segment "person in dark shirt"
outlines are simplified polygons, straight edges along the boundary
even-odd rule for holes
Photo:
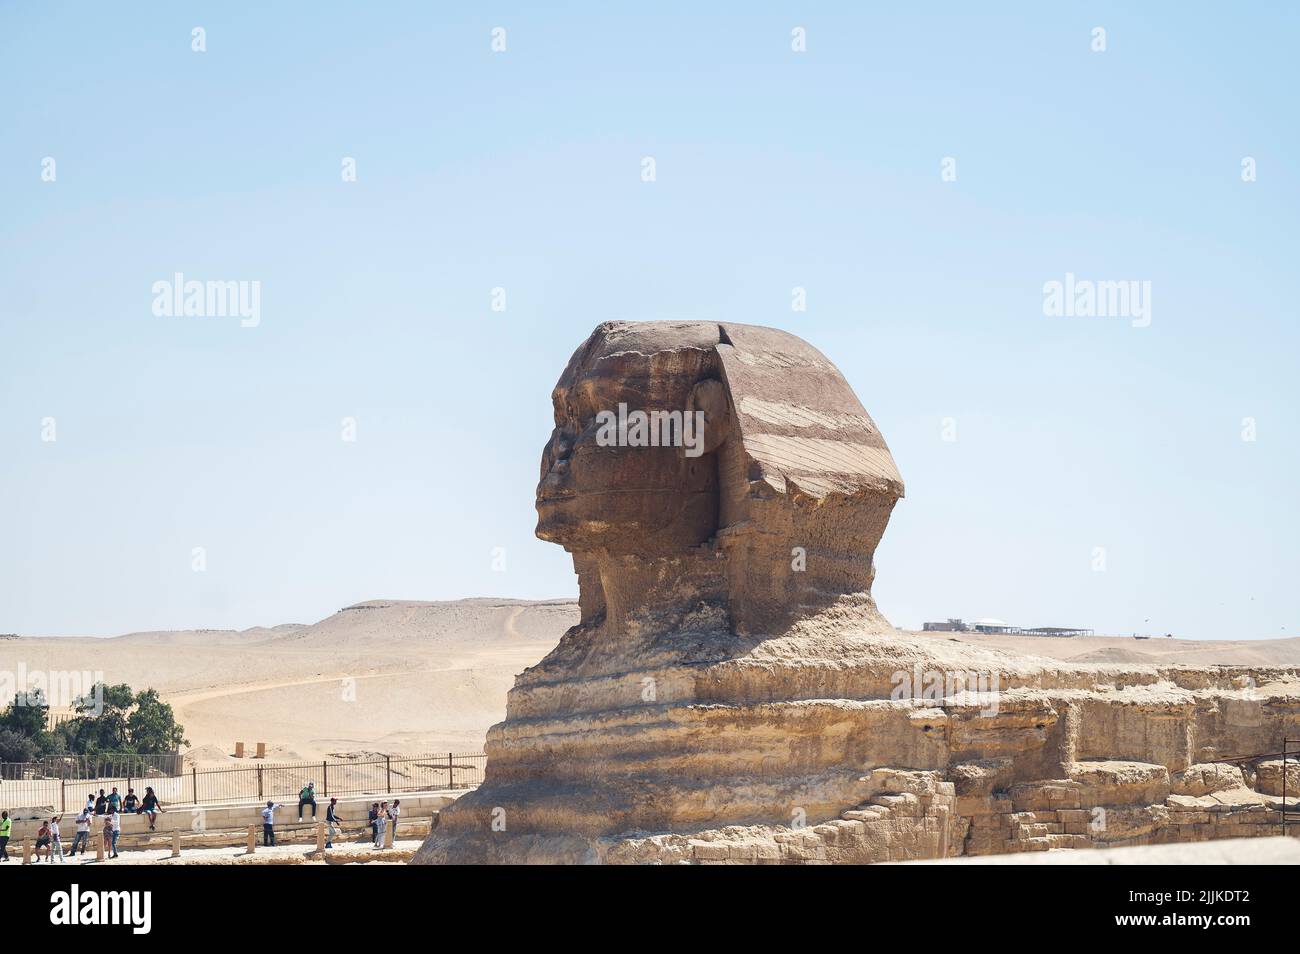
[[[128,788],[128,792],[123,802],[123,810],[127,813],[135,813],[139,806],[139,799],[134,792],[134,788]]]
[[[161,804],[156,795],[152,787],[146,787],[145,794],[140,806],[135,812],[138,814],[142,813],[148,815],[149,827],[150,832],[155,830],[156,819],[157,813],[163,811]]]
[[[341,820],[337,812],[337,798],[333,797],[327,807],[327,812],[326,819],[328,827],[326,848],[333,848],[332,840],[341,825]]]
[[[94,813],[98,816],[104,815],[107,811],[108,801],[104,790],[100,788],[99,794],[95,801]]]

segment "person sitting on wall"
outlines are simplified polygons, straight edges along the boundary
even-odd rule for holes
[[[150,831],[155,831],[156,817],[158,813],[163,811],[161,804],[152,787],[146,787],[145,795],[139,807],[136,811],[137,814],[146,814],[148,817]]]
[[[298,807],[298,821],[303,822],[303,811],[305,806],[310,805],[312,810],[312,817],[314,821],[316,817],[317,806],[314,789],[314,781],[309,781],[307,785],[300,792]]]
[[[35,854],[34,863],[39,863],[41,859],[41,853],[43,847],[46,852],[46,857],[50,858],[50,851],[51,835],[48,822],[43,820],[37,834],[35,846]]]

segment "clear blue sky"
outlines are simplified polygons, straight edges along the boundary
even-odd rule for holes
[[[57,634],[310,622],[359,599],[575,595],[568,554],[532,537],[539,454],[551,428],[549,392],[574,347],[603,319],[719,319],[780,326],[806,338],[838,363],[888,439],[908,487],[878,554],[877,600],[897,625],[952,615],[1212,638],[1299,635],[1296,235],[1300,18],[1291,4],[1013,4],[991,14],[962,3],[909,6],[821,3],[646,6],[416,3],[6,3],[0,18],[0,633]],[[196,279],[261,281],[261,323],[154,316],[151,286],[178,271]],[[1044,316],[1042,285],[1065,276],[1152,282],[1152,322]],[[807,288],[808,311],[791,312],[792,287]],[[357,418],[357,441],[340,440],[340,419]],[[657,182],[640,181],[643,156],[656,158]],[[1244,156],[1256,158],[1259,181],[1241,182]],[[807,53],[790,50],[795,26],[807,28]],[[341,181],[344,156],[356,157],[358,181]],[[490,310],[492,288],[506,288],[506,312]],[[1095,26],[1107,29],[1104,54],[1089,49]],[[190,569],[195,546],[207,549],[207,572]],[[490,50],[494,26],[506,28],[506,52]],[[957,181],[941,180],[942,158],[956,158]],[[191,51],[193,27],[205,28],[207,52]],[[41,181],[43,158],[56,159],[56,181]],[[1256,419],[1257,440],[1241,440],[1244,417]],[[491,568],[496,546],[506,548],[506,572]],[[58,440],[40,440],[48,416]]]

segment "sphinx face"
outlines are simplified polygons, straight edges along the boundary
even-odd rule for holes
[[[691,403],[701,379],[707,379],[717,362],[712,352],[694,348],[645,353],[593,337],[577,352],[553,393],[555,427],[542,455],[541,479],[537,489],[538,536],[574,552],[603,551],[614,554],[669,554],[700,544],[715,534],[718,521],[718,480],[716,454],[705,443],[705,434],[694,432]],[[658,423],[644,431],[636,430],[637,411]],[[618,420],[631,421],[631,427],[619,428]]]

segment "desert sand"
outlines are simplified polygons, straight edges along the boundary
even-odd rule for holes
[[[101,671],[107,683],[127,683],[135,689],[156,688],[173,707],[191,745],[189,753],[200,767],[232,760],[235,741],[266,741],[269,759],[290,761],[374,753],[480,752],[486,729],[504,714],[506,693],[516,674],[542,657],[577,618],[576,602],[567,601],[526,602],[500,599],[472,599],[450,602],[373,601],[352,605],[313,625],[289,624],[241,631],[207,630],[132,633],[115,637],[27,637],[0,641],[0,670]]]
[[[0,641],[0,670],[102,670],[106,682],[156,689],[173,705],[191,743],[190,754],[200,766],[231,761],[235,741],[266,741],[271,759],[318,759],[367,753],[408,754],[481,751],[486,730],[504,717],[506,694],[518,672],[538,662],[579,617],[577,600],[526,601],[484,598],[444,602],[377,600],[355,604],[311,625],[287,624],[243,630],[196,630],[132,633],[114,637],[26,637]],[[965,642],[1023,655],[1096,663],[1279,665],[1300,663],[1300,638],[1214,641],[1099,636],[1063,638],[916,632],[924,638]],[[345,700],[345,680],[355,680],[355,701]]]

